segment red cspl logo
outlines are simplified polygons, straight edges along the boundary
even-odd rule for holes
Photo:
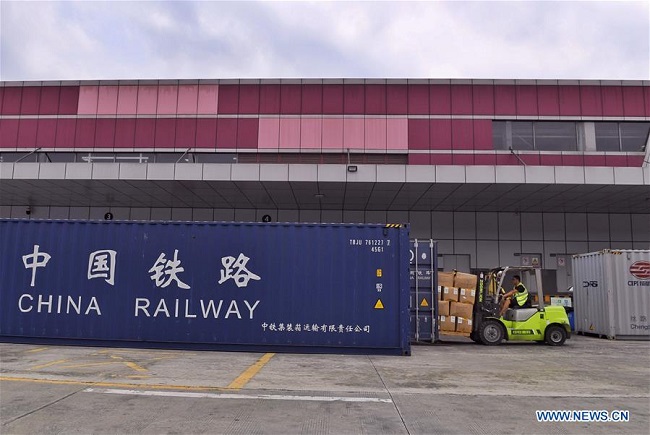
[[[631,265],[629,270],[632,275],[638,279],[643,280],[650,279],[650,261],[637,261]]]

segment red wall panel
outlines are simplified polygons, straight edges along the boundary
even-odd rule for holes
[[[83,118],[81,119],[77,119],[75,136],[74,147],[77,148],[91,148],[95,147],[95,141],[96,119]]]
[[[537,103],[538,105],[537,87],[534,85],[516,85],[516,95],[517,99],[516,103],[517,107],[517,115],[526,116],[534,116],[538,115],[538,110]]]
[[[280,84],[267,84],[260,86],[260,114],[278,114],[280,111]]]
[[[628,155],[627,158],[627,166],[632,167],[641,167],[643,164],[644,160],[644,156],[638,156]]]
[[[429,114],[429,90],[427,85],[409,84],[408,87],[408,114]]]
[[[476,119],[473,120],[474,142],[474,149],[481,150],[489,150],[493,149],[492,124],[492,120],[484,120]]]
[[[238,114],[239,98],[239,85],[219,85],[218,104],[218,114]]]
[[[430,156],[427,154],[409,154],[408,157],[408,164],[411,165],[429,165],[430,163]]]
[[[473,139],[473,120],[463,120],[455,119],[451,121],[452,125],[452,149],[457,150],[468,150],[474,148]]]
[[[237,146],[237,119],[221,118],[217,120],[217,136],[216,147],[223,149],[235,149]]]
[[[429,120],[423,119],[408,119],[408,139],[409,149],[414,149],[425,150],[429,149]]]
[[[477,165],[496,165],[496,154],[492,153],[493,154],[475,154],[474,157],[474,164]]]
[[[371,115],[382,115],[387,113],[386,108],[387,107],[386,100],[386,85],[380,84],[368,84],[365,89],[365,113]]]
[[[451,114],[472,114],[472,87],[469,85],[451,85]]]
[[[180,118],[176,120],[176,126],[175,147],[180,148],[194,148],[196,145],[196,141],[197,119],[193,118]],[[216,122],[213,129],[216,134]]]
[[[281,114],[289,114],[296,115],[300,114],[301,110],[301,96],[302,92],[301,85],[295,84],[281,84],[280,111]]]
[[[514,155],[510,154],[497,154],[496,157],[496,163],[497,165],[501,165],[516,166],[521,165],[521,163]]]
[[[606,166],[606,159],[605,155],[585,155],[584,158],[584,166]]]
[[[96,123],[95,144],[95,148],[108,148],[113,149],[115,141],[115,136],[116,122],[115,118],[99,118]]]
[[[562,165],[565,166],[584,166],[584,156],[579,154],[568,154],[564,155],[563,153],[562,158]]]
[[[56,148],[73,148],[75,144],[76,125],[77,119],[58,119],[57,123],[55,145]]]
[[[329,85],[323,85],[323,114],[343,114],[343,85],[335,84]]]
[[[135,140],[136,118],[118,118],[116,121],[114,147],[124,149],[130,149],[134,148]]]
[[[200,118],[196,120],[196,148],[212,149],[216,149],[217,131],[217,118]]]
[[[22,91],[23,87],[4,87],[4,93],[2,103],[2,115],[16,115],[20,114],[21,107]]]
[[[15,119],[0,119],[0,148],[6,148],[15,149],[17,141],[18,132],[19,124],[19,120]]]
[[[258,134],[259,124],[258,119],[243,118],[238,120],[237,131],[237,149],[254,149],[258,148]]]
[[[606,154],[605,157],[606,166],[611,167],[627,167],[628,165],[627,155],[616,155]]]
[[[532,166],[539,166],[541,161],[540,159],[540,155],[538,154],[519,154],[519,156],[523,162],[527,165]]]
[[[645,86],[647,87],[644,87],[645,110],[645,116],[650,116],[650,86]]]
[[[53,115],[58,113],[59,101],[60,87],[56,86],[48,86],[42,88],[41,93],[41,99],[39,113],[45,115]]]
[[[37,147],[48,148],[53,148],[55,145],[56,135],[57,119],[40,119],[38,123],[36,145]]]
[[[515,86],[511,85],[495,85],[494,89],[495,101],[495,115],[516,115],[516,97]]]
[[[405,85],[388,84],[386,88],[387,96],[387,114],[392,115],[402,115],[407,113],[408,99],[407,89]]]
[[[494,86],[490,85],[475,85],[473,88],[473,113],[476,115],[493,115],[495,110],[494,105]]]
[[[136,148],[155,148],[155,123],[156,119],[150,118],[136,118],[135,140],[134,144]]]
[[[344,86],[344,114],[358,114],[356,115],[364,114],[365,108],[365,90],[363,84],[349,84]]]
[[[173,148],[175,146],[176,126],[176,120],[169,118],[159,118],[156,120],[155,133],[155,149]]]
[[[560,114],[559,101],[559,95],[558,86],[554,85],[542,85],[537,87],[538,109],[540,116],[557,116]]]
[[[322,101],[323,99],[323,86],[319,84],[307,84],[302,87],[301,104],[301,110],[303,114],[321,114],[323,109]]]
[[[452,157],[452,164],[455,165],[474,165],[474,155],[472,154],[453,154]]]
[[[429,86],[429,99],[430,113],[438,115],[450,115],[452,108],[452,98],[450,85],[434,85]]]
[[[21,106],[21,114],[26,115],[34,115],[39,113],[40,100],[41,94],[41,87],[28,86],[23,88]]]
[[[580,86],[581,112],[582,116],[603,116],[603,111],[600,86]]]
[[[579,86],[571,85],[559,86],[559,98],[560,116],[577,116],[581,115],[580,96],[580,90]]]
[[[239,101],[239,114],[258,114],[260,107],[259,103],[260,97],[260,86],[256,84],[249,84],[240,86]]]
[[[639,117],[646,116],[644,98],[643,88],[639,86],[623,86],[622,89],[624,112],[624,116],[629,117]]]
[[[603,110],[603,116],[623,116],[624,112],[623,107],[623,95],[621,86],[601,86],[601,91]]]
[[[561,166],[562,164],[562,155],[560,154],[540,154],[540,164],[544,166]]]
[[[452,124],[450,119],[431,119],[429,122],[430,139],[429,144],[429,148],[438,150],[443,149],[448,150],[452,150]]]
[[[76,114],[78,109],[79,91],[79,86],[63,86],[60,88],[59,109],[59,115]]]
[[[453,163],[453,158],[452,154],[431,154],[430,157],[430,164],[433,165],[452,165]]]

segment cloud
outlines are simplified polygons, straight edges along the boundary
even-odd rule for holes
[[[650,12],[647,2],[191,2],[59,2],[26,2],[5,0],[0,3],[0,80],[57,80],[151,78],[377,77],[432,78],[551,78],[650,79]]]

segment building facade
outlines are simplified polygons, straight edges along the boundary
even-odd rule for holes
[[[650,145],[650,81],[472,80],[304,80],[196,80],[45,82],[0,82],[0,217],[70,219],[167,220],[411,223],[411,237],[436,238],[444,269],[476,270],[502,265],[535,265],[547,270],[547,278],[561,290],[570,280],[570,255],[607,248],[650,248]]]

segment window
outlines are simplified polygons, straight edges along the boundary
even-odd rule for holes
[[[519,150],[534,150],[533,122],[521,121],[519,122],[511,122],[512,134],[512,149]]]
[[[615,122],[596,122],[595,125],[596,149],[599,151],[620,151],[619,124]]]
[[[576,124],[572,122],[534,122],[535,149],[542,151],[575,151],[577,148],[577,143]]]
[[[637,152],[644,151],[647,143],[650,127],[650,123],[632,122],[627,123],[620,123],[621,147],[621,151]]]

